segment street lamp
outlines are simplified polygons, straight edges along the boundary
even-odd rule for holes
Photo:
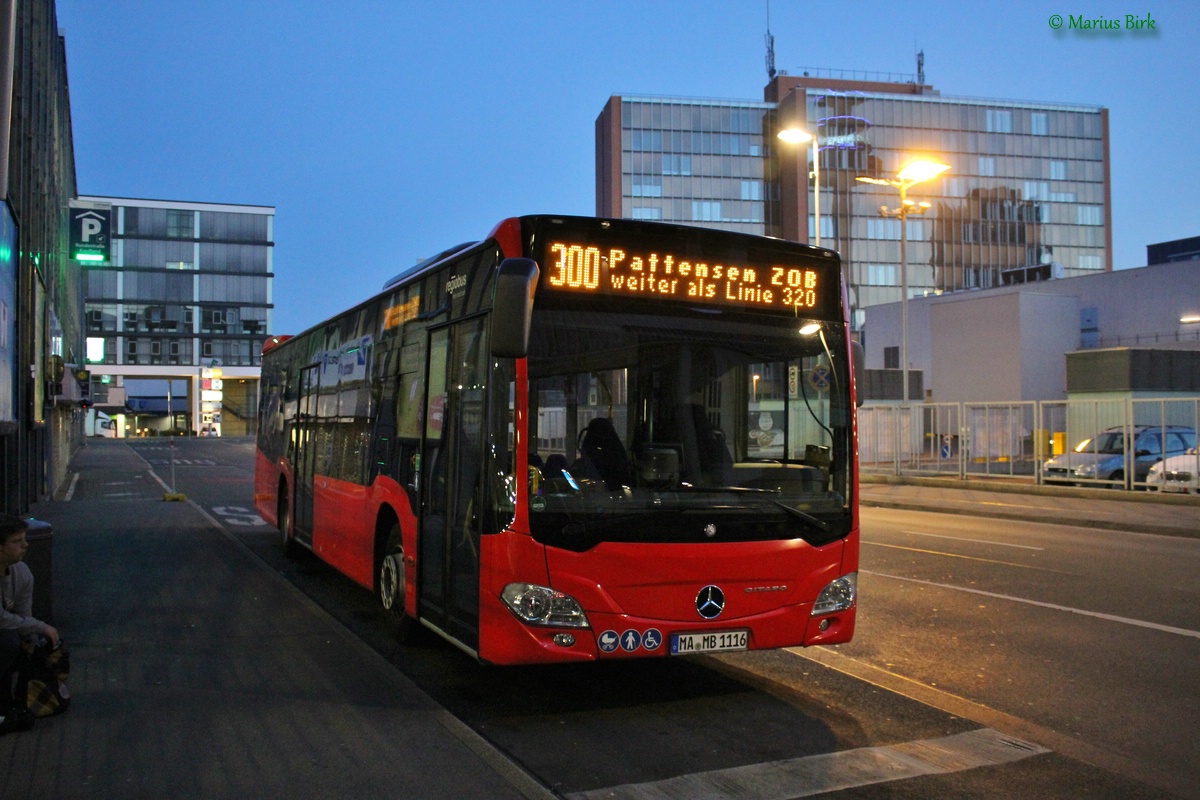
[[[950,169],[949,164],[919,159],[911,162],[899,171],[895,178],[885,179],[869,177],[857,177],[858,181],[871,184],[898,187],[900,195],[900,206],[891,210],[886,205],[880,207],[880,214],[886,218],[899,218],[901,227],[901,315],[902,404],[908,404],[909,390],[907,344],[908,339],[907,310],[908,283],[907,278],[907,219],[909,215],[924,214],[932,205],[927,202],[915,203],[907,198],[907,192],[913,185],[933,178]]]
[[[800,128],[787,128],[776,134],[779,139],[790,144],[801,144],[808,141],[812,141],[812,150],[814,185],[814,204],[815,246],[821,246],[820,217],[820,181],[819,158],[819,146],[817,137]]]

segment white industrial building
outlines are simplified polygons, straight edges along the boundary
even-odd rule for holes
[[[910,379],[910,386],[921,380],[923,392],[912,394],[916,402],[1003,402],[1064,400],[1082,393],[1143,397],[1164,393],[1200,394],[1200,260],[1187,260],[1107,273],[916,297],[907,301],[909,370],[923,377]],[[863,334],[867,369],[900,368],[902,303],[892,303],[868,308]],[[898,399],[898,379],[893,397],[868,397],[868,401]]]

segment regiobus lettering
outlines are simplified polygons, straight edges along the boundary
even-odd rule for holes
[[[403,636],[424,625],[481,661],[497,664],[566,662],[830,644],[850,641],[856,621],[859,537],[853,358],[840,261],[831,251],[762,237],[638,221],[532,216],[505,220],[480,242],[453,248],[399,276],[366,301],[293,337],[276,337],[263,351],[254,502],[288,552],[304,547],[375,594]]]

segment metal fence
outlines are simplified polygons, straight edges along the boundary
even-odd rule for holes
[[[858,423],[861,470],[875,474],[1021,477],[1041,483],[1057,482],[1120,488],[1144,488],[1150,464],[1164,456],[1176,455],[1182,442],[1194,449],[1200,424],[1200,397],[1050,401],[998,403],[930,403],[915,405],[863,405],[859,410]],[[1132,449],[1121,444],[1149,440],[1163,442],[1162,453]],[[1079,468],[1088,463],[1098,465],[1095,471]]]

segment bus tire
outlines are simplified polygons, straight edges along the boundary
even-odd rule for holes
[[[398,640],[404,643],[412,641],[418,626],[415,619],[408,614],[405,607],[406,586],[403,545],[399,523],[393,521],[385,537],[386,544],[379,560],[376,580],[377,596],[385,612],[396,626]]]
[[[285,484],[281,484],[279,495],[277,522],[280,535],[280,542],[283,554],[289,559],[298,558],[299,550],[291,530],[291,516],[289,500]]]

